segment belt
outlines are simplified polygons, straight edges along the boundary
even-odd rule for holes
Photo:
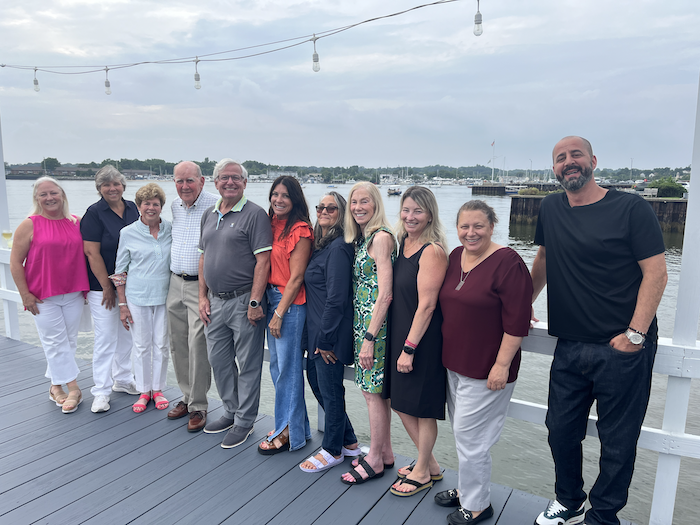
[[[189,275],[184,273],[182,274],[174,274],[177,276],[182,278],[183,280],[188,281],[197,281],[198,279],[198,275]]]
[[[251,292],[252,287],[248,287],[250,288],[228,292],[220,292],[216,293],[212,292],[212,294],[220,299],[224,300],[228,300],[242,296]]]

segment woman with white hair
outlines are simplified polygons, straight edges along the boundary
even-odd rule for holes
[[[123,196],[126,185],[125,177],[112,165],[106,165],[96,173],[95,184],[101,199],[89,207],[83,217],[80,226],[85,254],[88,260],[88,277],[90,288],[87,296],[94,323],[93,376],[94,386],[90,389],[94,397],[91,409],[94,413],[108,411],[111,391],[138,394],[131,369],[131,358],[132,340],[130,332],[125,329],[120,321],[116,290],[108,276],[114,273],[120,230],[139,219],[139,212],[134,202],[125,200]]]
[[[25,309],[33,315],[48,365],[46,375],[51,381],[49,398],[66,413],[75,412],[82,401],[82,394],[77,384],[79,369],[75,360],[78,330],[84,304],[84,295],[89,289],[86,266],[78,217],[70,214],[66,195],[58,181],[50,177],[40,177],[35,183],[33,189],[33,208],[29,216],[17,228],[12,248],[10,264],[13,279],[21,296]],[[68,387],[68,395],[62,388],[63,383]]]

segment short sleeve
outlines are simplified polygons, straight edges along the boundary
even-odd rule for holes
[[[80,231],[84,241],[95,242],[102,242],[104,230],[104,224],[100,219],[97,211],[94,205],[87,209],[80,223]]]
[[[254,255],[256,255],[262,252],[272,250],[272,231],[269,218],[263,209],[258,207],[251,221],[251,227],[250,246]]]
[[[313,233],[310,226],[301,220],[293,225],[291,230],[285,241],[285,248],[288,259],[301,238],[309,238],[313,243]]]
[[[524,337],[528,335],[530,323],[533,288],[531,277],[526,265],[518,254],[510,248],[506,248],[511,252],[508,257],[505,257],[498,269],[498,276],[496,282],[496,287],[502,306],[502,323],[504,332],[517,337]]]
[[[640,261],[665,252],[665,247],[662,233],[657,216],[650,204],[640,197],[636,203],[632,206],[628,221],[631,247],[635,260]]]

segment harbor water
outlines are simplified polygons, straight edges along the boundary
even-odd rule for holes
[[[493,481],[540,496],[551,498],[554,494],[554,469],[547,442],[547,428],[526,422],[508,419],[500,441],[493,449]],[[648,523],[658,454],[639,448],[628,504],[619,517],[640,524]],[[509,226],[510,197],[482,196],[495,209],[500,221],[494,232],[493,241],[517,250],[530,268],[538,247],[533,244],[534,226]],[[658,311],[660,337],[672,337],[682,250],[682,234],[667,234],[665,238],[669,281]],[[525,352],[513,398],[546,405],[550,357]],[[696,522],[697,511],[694,506],[697,488],[700,484],[700,461],[683,457],[673,524],[688,525]],[[457,211],[464,202],[471,199],[471,190],[465,186],[432,186],[440,207],[440,217],[446,229],[450,250],[458,246],[455,221]],[[12,231],[26,217],[31,203],[32,180],[9,180],[7,185],[10,220]],[[348,412],[360,440],[369,443],[369,430],[366,405],[360,392],[351,383],[345,382]],[[68,196],[72,214],[81,215],[99,197],[92,181],[64,181],[63,185]],[[654,374],[651,399],[644,426],[660,428],[662,423],[667,377]],[[443,467],[456,469],[457,463],[453,437],[448,421],[439,422],[439,435],[434,454]],[[584,465],[585,489],[589,490],[598,472],[599,442],[589,436],[584,443]],[[416,450],[396,416],[392,420],[392,442],[395,452],[415,457]],[[700,436],[700,387],[695,379],[692,386],[687,432]],[[307,184],[304,191],[311,210],[323,195],[332,189],[347,197],[352,185],[339,185],[330,189],[324,184]],[[270,183],[248,183],[245,193],[249,199],[267,209]],[[263,373],[263,388],[260,411],[267,414],[274,413],[274,392],[266,364]],[[21,339],[28,343],[40,345],[31,314],[20,312]],[[381,191],[390,221],[394,223],[398,218],[400,197],[386,195],[386,186]],[[177,195],[173,181],[158,181],[168,196],[162,217],[171,219],[170,204]],[[92,356],[92,334],[80,334],[77,357],[88,359]],[[306,398],[312,426],[316,425],[316,401],[307,387]],[[128,181],[124,197],[132,200],[137,189],[149,181]],[[546,321],[546,301],[544,292],[535,304],[536,316]],[[176,385],[171,363],[167,383]],[[213,183],[207,182],[204,189],[216,193]],[[218,397],[213,385],[209,396]],[[0,323],[0,333],[4,333],[4,323]]]

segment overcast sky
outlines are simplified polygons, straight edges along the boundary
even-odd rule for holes
[[[58,75],[39,71],[40,93],[33,91],[33,72],[0,67],[0,112],[5,161],[18,164],[56,156],[62,163],[97,161],[107,158],[219,159],[223,157],[286,165],[366,166],[485,165],[492,157],[491,143],[496,140],[496,167],[542,169],[551,165],[551,148],[560,137],[571,134],[586,136],[592,142],[600,167],[629,167],[632,157],[635,168],[687,166],[691,161],[700,68],[700,0],[651,1],[647,0],[482,0],[483,36],[472,35],[476,0],[462,0],[367,24],[316,42],[322,71],[312,72],[312,42],[261,57],[221,62],[199,62],[202,89],[194,90],[194,64],[153,65],[110,71],[112,95],[104,95],[104,71],[86,75]],[[136,0],[2,0],[0,7],[0,64],[39,66],[80,65],[96,66],[196,56],[317,33],[419,5],[421,0],[234,0],[224,1]]]

